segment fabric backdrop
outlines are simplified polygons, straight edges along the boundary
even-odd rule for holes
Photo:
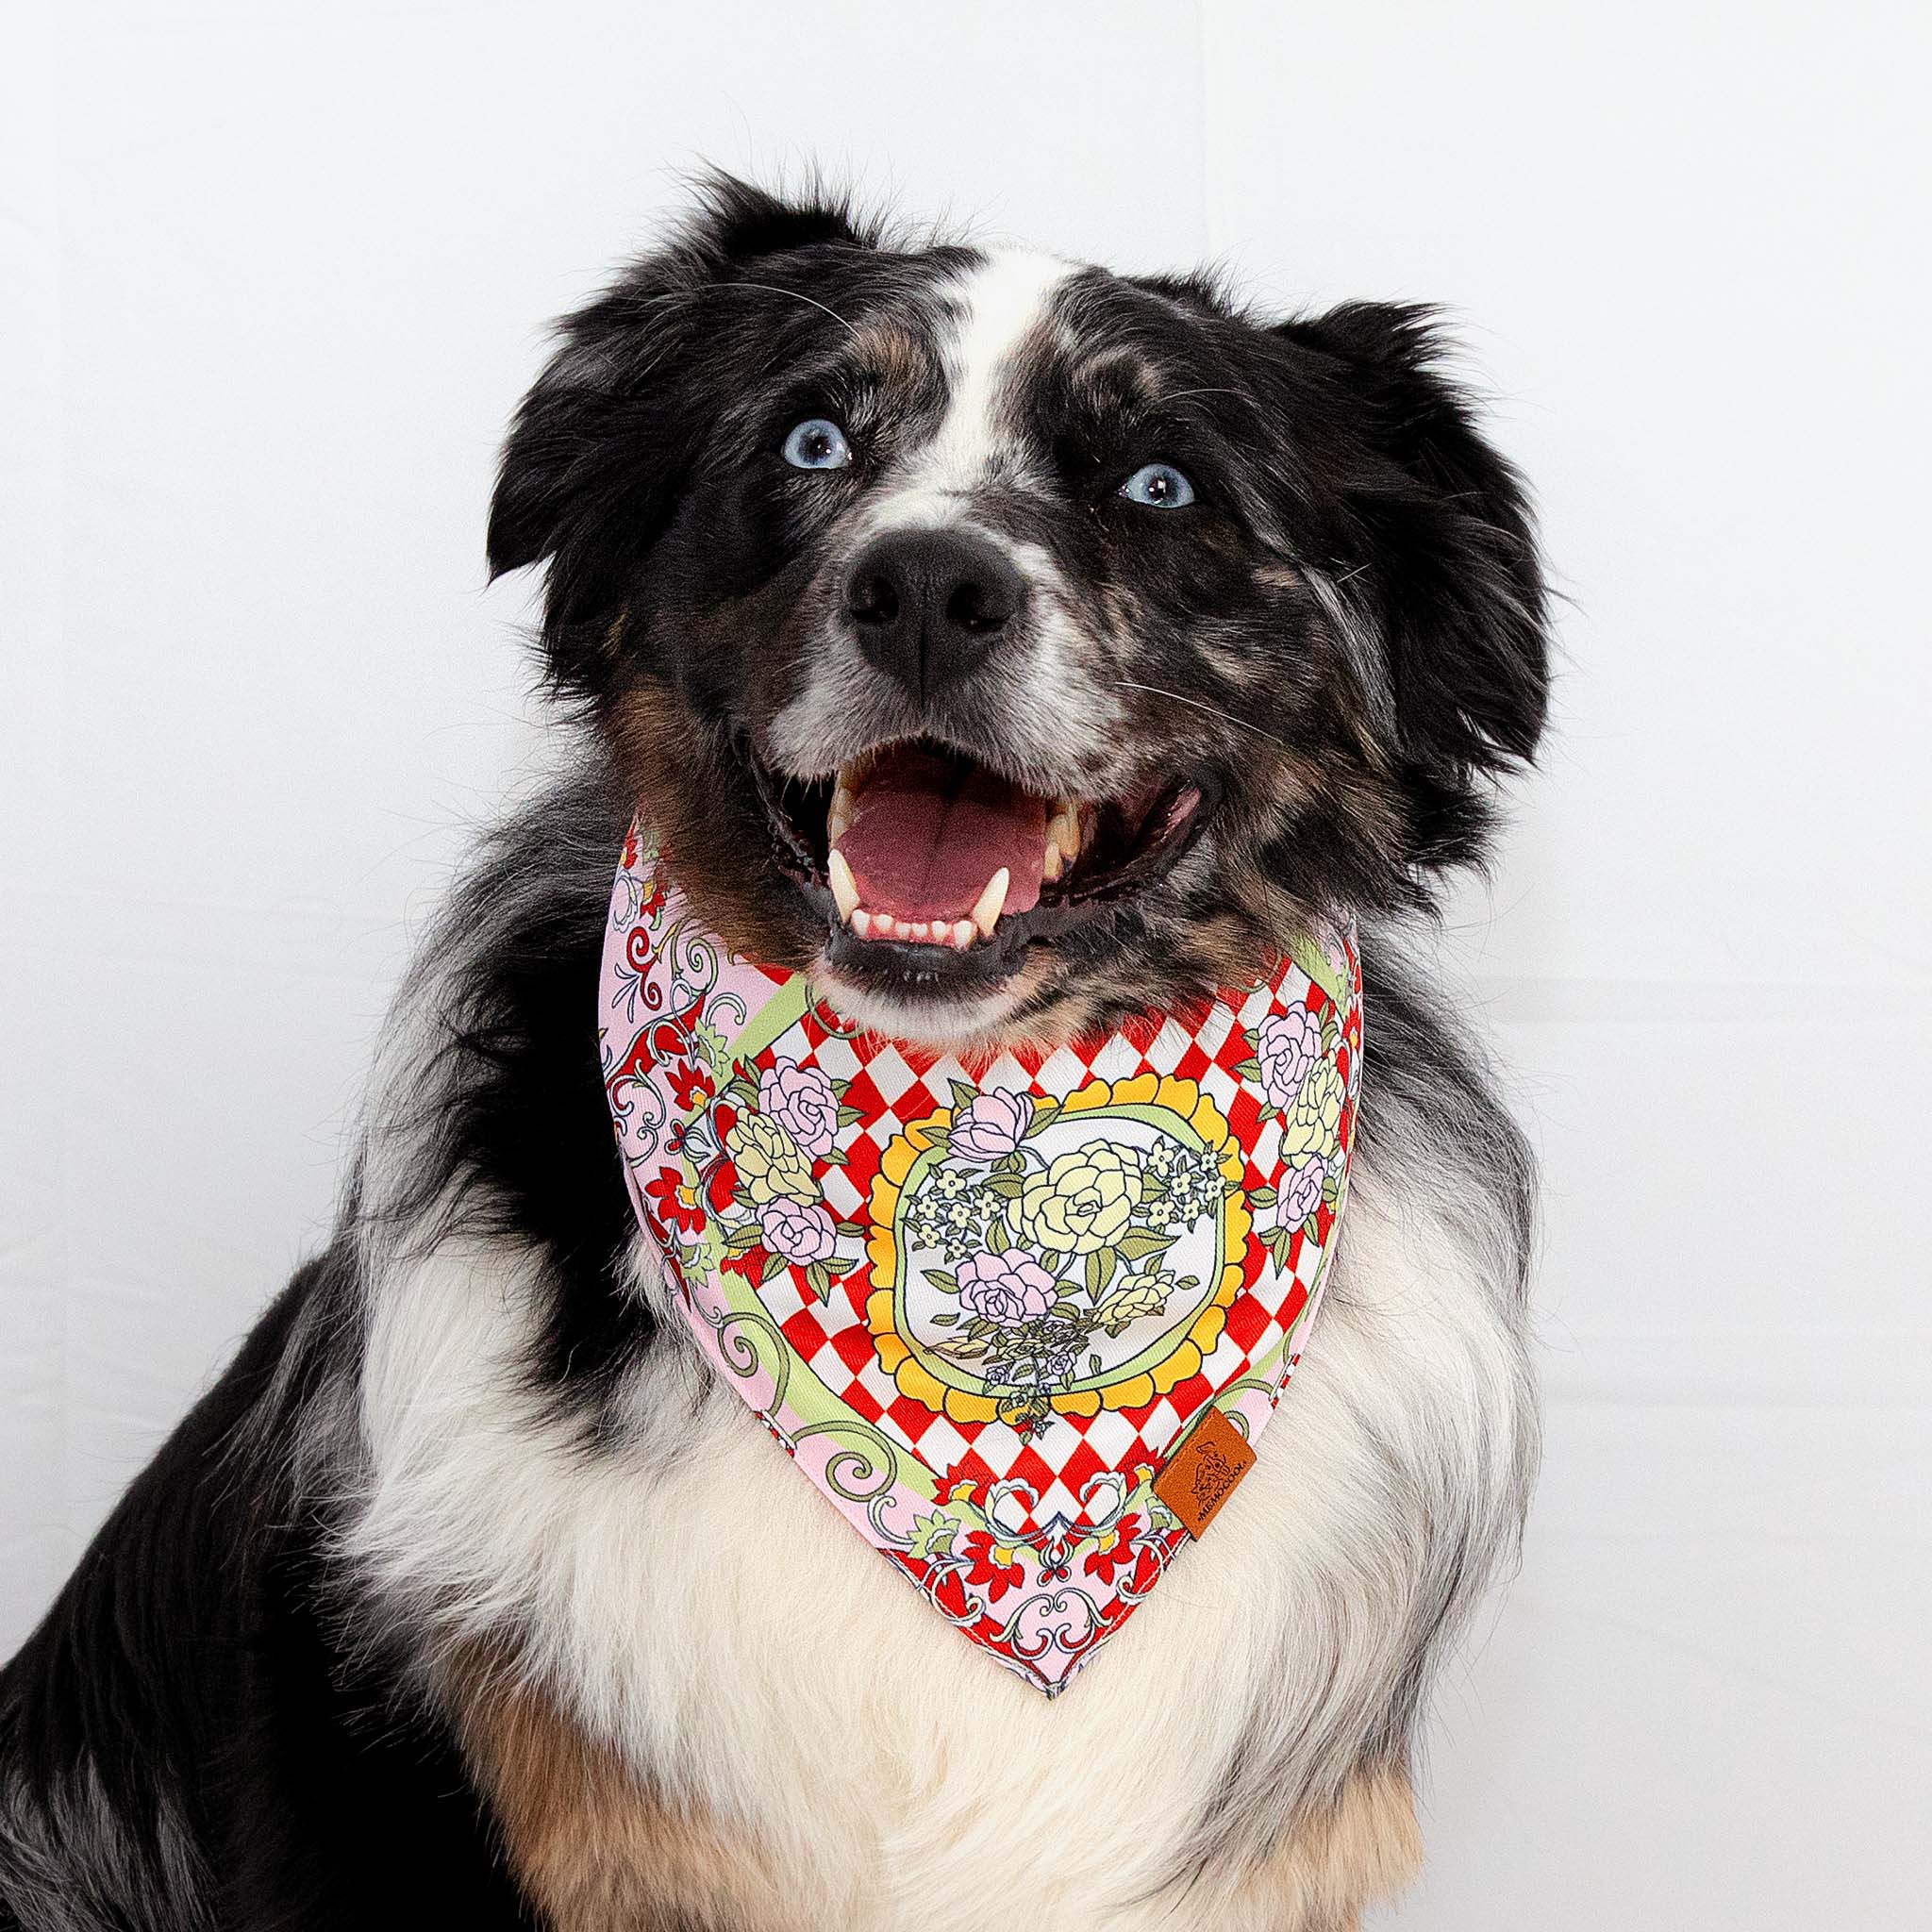
[[[1547,1464],[1520,1582],[1442,1695],[1425,1790],[1429,1875],[1386,1925],[1768,1928],[1919,1924],[1932,1873],[1932,1671],[1926,1670],[1927,1160],[1927,500],[1925,8],[1864,4],[1288,6],[1247,0],[924,6],[415,4],[22,3],[0,68],[0,1650],[23,1636],[115,1495],[325,1226],[373,1030],[469,827],[541,758],[520,636],[528,586],[482,587],[482,528],[497,436],[541,352],[541,329],[677,201],[676,171],[705,158],[768,176],[813,158],[912,210],[1129,267],[1226,261],[1259,303],[1421,296],[1449,304],[1503,444],[1534,481],[1564,604],[1554,735],[1490,884],[1462,893],[1442,931],[1443,967],[1491,1032],[1547,1169],[1541,1334],[1551,1408]]]

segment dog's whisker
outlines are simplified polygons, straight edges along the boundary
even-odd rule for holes
[[[1160,696],[1220,720],[1260,738],[1285,751],[1292,750],[1285,741],[1248,721],[1204,701],[1189,697],[1166,688],[1127,680],[1115,680],[1115,688],[1139,691]]]
[[[802,292],[783,286],[740,279],[717,284],[718,287],[762,291],[789,296],[824,313],[857,339],[859,333],[857,327],[826,304]]]

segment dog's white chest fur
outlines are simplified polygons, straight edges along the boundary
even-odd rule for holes
[[[632,1421],[619,1448],[591,1448],[518,1383],[533,1320],[529,1263],[489,1246],[452,1244],[375,1282],[362,1412],[371,1479],[354,1546],[384,1591],[477,1634],[513,1629],[554,1697],[669,1804],[687,1804],[785,1877],[786,1924],[924,1929],[938,1907],[959,1932],[1037,1919],[1066,1929],[1284,1924],[1280,1893],[1248,1904],[1241,1883],[1302,1798],[1332,1798],[1365,1757],[1417,1641],[1416,1618],[1443,1612],[1428,1587],[1441,1538],[1459,1546],[1512,1492],[1523,1376],[1520,1349],[1473,1270],[1477,1257],[1424,1203],[1390,1194],[1359,1172],[1335,1293],[1254,1467],[1211,1527],[1061,1697],[1050,1703],[963,1641],[841,1520],[697,1353],[675,1314],[625,1397]],[[1175,1883],[1205,1857],[1205,1878]]]

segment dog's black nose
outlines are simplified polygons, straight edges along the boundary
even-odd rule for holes
[[[984,536],[954,529],[915,529],[885,533],[863,549],[846,584],[846,609],[867,659],[900,681],[921,702],[982,662],[1024,607],[1027,588],[1020,573],[997,546]]]

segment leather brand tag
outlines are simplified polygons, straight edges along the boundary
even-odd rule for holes
[[[1220,1508],[1256,1460],[1256,1452],[1220,1408],[1208,1407],[1183,1443],[1153,1484],[1154,1492],[1195,1539],[1201,1538]]]

